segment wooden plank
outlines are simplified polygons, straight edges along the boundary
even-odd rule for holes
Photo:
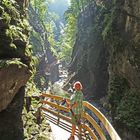
[[[113,127],[110,123],[106,118],[98,109],[88,102],[84,101],[83,104],[83,105],[89,109],[93,112],[95,113],[95,114],[100,120],[106,129],[110,136],[112,140],[121,140],[121,139]]]
[[[106,139],[105,135],[104,135],[102,130],[98,124],[96,122],[89,114],[84,112],[82,116],[84,118],[90,122],[97,132],[102,140],[106,140]]]
[[[66,111],[64,112],[69,112],[68,108],[63,106],[61,106],[57,104],[53,103],[49,101],[40,101],[40,103],[50,105],[51,107],[55,107],[56,109]]]
[[[44,107],[41,107],[41,109],[50,113],[54,115],[54,116],[58,116],[57,117],[62,119],[70,123],[71,123],[71,118],[69,117],[67,117],[61,114],[57,114],[59,113],[57,112]]]
[[[68,132],[70,132],[71,134],[72,124],[67,122],[68,121],[64,121],[62,118],[61,120],[58,125],[58,121],[57,117],[56,117],[50,113],[45,111],[46,112],[44,112],[47,117],[48,120],[54,124],[60,126],[58,127],[62,128]],[[82,133],[82,138],[83,140],[86,139],[83,132]],[[78,128],[76,128],[75,136],[76,134],[78,137]],[[71,125],[70,126],[70,124],[71,124]]]
[[[54,115],[50,115],[46,114],[48,120],[55,124],[56,125],[57,125],[65,130],[69,132],[71,132],[71,127],[68,123],[64,123],[64,121],[60,121],[58,125],[58,119],[56,118],[51,117]]]
[[[72,123],[71,120],[71,118],[69,117],[67,117],[61,114],[59,114],[56,112],[43,107],[41,109],[50,113],[53,115],[58,117],[70,123]],[[98,139],[94,133],[91,129],[91,128],[84,124],[81,125],[81,126],[84,130],[88,131],[90,135],[93,139],[94,140],[98,140]]]

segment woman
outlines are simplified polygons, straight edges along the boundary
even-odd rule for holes
[[[82,84],[78,81],[76,82],[75,82],[73,86],[74,90],[75,90],[73,95],[71,96],[70,101],[71,102],[66,101],[69,111],[70,109],[71,114],[72,126],[72,130],[70,138],[67,140],[74,140],[75,130],[76,130],[76,126],[78,126],[79,133],[78,131],[78,135],[80,140],[81,138],[81,117],[83,110],[83,103],[82,105],[83,99],[83,94],[81,90],[82,90]]]

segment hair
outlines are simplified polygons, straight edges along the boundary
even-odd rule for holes
[[[79,90],[82,90],[83,88],[81,82],[77,81],[76,81],[73,86],[74,89],[78,88],[76,87],[79,86]]]

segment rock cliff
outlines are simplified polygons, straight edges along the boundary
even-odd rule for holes
[[[112,4],[113,9],[112,13],[108,13],[110,25],[106,23],[104,30],[106,33],[105,40],[110,52],[110,58],[108,72],[109,70],[109,83],[108,88],[109,86],[108,94],[111,112],[114,123],[121,135],[125,139],[136,139],[140,136],[139,134],[140,128],[139,126],[140,122],[139,118],[140,114],[139,106],[140,100],[140,28],[139,30],[140,22],[140,1],[122,0],[124,1],[117,1]],[[108,25],[108,29],[106,28]]]
[[[69,70],[70,78],[71,76],[70,82],[76,80],[80,80],[83,84],[85,96],[87,95],[95,99],[100,99],[106,96],[108,100],[107,104],[112,116],[114,126],[119,133],[123,140],[136,140],[140,137],[139,133],[140,129],[140,118],[139,120],[140,112],[139,108],[140,100],[140,27],[140,1],[134,0],[122,0],[112,1],[108,0],[98,2],[86,7],[84,11],[80,14],[78,18],[78,22],[77,26],[78,30],[72,56],[72,61]]]
[[[93,25],[96,25],[96,16],[97,10],[94,4],[93,6],[88,7],[79,15],[78,22],[78,30],[74,47],[72,55],[72,60],[70,65],[69,72],[72,76],[73,77],[69,80],[71,81],[76,80],[80,80],[82,83],[84,88],[84,92],[87,96],[92,97],[90,96],[95,97],[99,99],[107,94],[107,90],[108,76],[107,69],[108,65],[107,60],[108,62],[108,52],[106,48],[105,47],[101,34],[101,30],[95,30],[96,27]]]
[[[22,9],[25,9],[25,4],[23,0],[22,1],[8,0],[1,0],[0,3],[0,92],[1,90],[0,97],[0,139],[3,140],[16,140],[23,139],[23,131],[21,117],[24,95],[24,88],[22,88],[26,83],[27,82],[31,75],[31,48],[29,44],[29,25],[27,20],[26,19],[26,15],[24,10]]]

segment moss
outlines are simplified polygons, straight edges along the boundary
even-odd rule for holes
[[[1,19],[3,19],[3,21],[5,21],[8,25],[10,23],[11,19],[10,15],[6,12],[3,12]]]
[[[15,40],[19,39],[23,41],[25,41],[29,38],[26,37],[28,36],[22,33],[23,29],[20,27],[13,25],[9,26],[9,29],[6,30],[6,35],[10,37],[11,38],[13,39],[11,40],[17,39]]]
[[[139,107],[140,99],[139,91],[137,89],[133,88],[129,89],[129,90],[125,92],[125,94],[120,102],[120,103],[117,108],[117,114],[116,121],[118,121],[122,123],[127,128],[133,132],[137,135],[139,135],[140,136],[139,132],[140,130],[140,118],[139,120],[140,115],[140,111]]]
[[[12,43],[10,45],[11,48],[16,49],[17,49],[16,45]]]
[[[127,82],[126,79],[123,78],[117,75],[112,75],[111,77],[110,75],[109,84],[109,96],[108,96],[110,104],[111,104],[112,113],[114,114],[116,113],[116,109],[117,107],[120,103],[120,101],[124,95],[126,89],[130,88],[129,87]]]
[[[7,67],[10,65],[16,65],[20,68],[23,67],[27,67],[27,65],[26,65],[23,63],[22,63],[20,59],[13,59],[9,60],[0,60],[0,69]]]
[[[51,132],[49,124],[46,119],[46,117],[42,112],[41,115],[41,122],[38,124],[37,116],[38,118],[37,114],[36,116],[39,107],[40,107],[39,101],[35,100],[37,99],[31,98],[31,105],[30,110],[28,113],[27,111],[25,107],[24,107],[22,115],[23,122],[24,128],[24,140],[34,139],[35,140],[49,140],[50,138],[50,130]]]
[[[139,135],[140,127],[140,122],[139,118],[140,114],[139,106],[140,100],[139,92],[138,90],[134,88],[130,88],[129,84],[128,84],[127,80],[117,75],[112,75],[111,79],[110,77],[109,90],[109,100],[111,113],[115,124],[121,129],[120,127],[125,128],[126,128],[132,132],[133,132],[137,135]],[[119,127],[118,125],[119,122]]]
[[[1,49],[0,54],[1,57],[5,58],[8,57],[6,56],[11,57],[12,53],[14,56],[15,54],[16,49],[20,46],[15,46],[17,45],[13,43],[13,42],[15,38],[13,37],[16,36],[18,29],[17,31],[18,25],[17,28],[16,27],[14,31],[13,28],[10,28],[14,26],[15,25],[11,25],[11,21],[15,20],[20,19],[20,16],[18,12],[14,6],[16,5],[16,2],[14,0],[10,1],[12,0],[3,0],[0,2],[1,6],[0,8],[2,12],[0,19],[1,26],[0,30],[1,30],[0,34],[1,40],[0,45]],[[10,51],[10,55],[9,53]]]
[[[1,5],[0,8],[0,17],[4,11],[4,9]]]
[[[28,68],[28,72],[31,72],[33,75],[34,63],[34,59],[32,59],[32,48],[30,44],[29,46],[29,33],[30,27],[26,16],[21,6],[22,5],[24,1],[6,0],[1,0],[0,3],[0,56],[3,60],[0,60],[0,69],[3,69],[10,66],[15,65],[19,69],[24,68]],[[27,112],[25,108],[24,108],[22,117],[24,121],[24,139],[27,140],[31,139],[38,140],[38,139],[43,140],[42,135],[41,137],[42,132],[44,135],[48,132],[49,126],[48,128],[46,123],[45,116],[42,120],[42,124],[38,125],[36,122],[36,118],[34,114],[35,109],[37,108],[38,102],[37,102],[30,112]],[[14,131],[12,132],[6,132],[8,136],[8,137],[12,136]],[[32,87],[28,85],[27,85],[30,90],[30,93],[33,93]],[[48,140],[48,137],[47,139],[46,135],[44,140]],[[16,108],[16,111],[18,111],[18,108]],[[18,116],[19,119],[22,116]],[[21,126],[20,130],[23,126]],[[26,91],[29,92],[29,90]],[[16,126],[16,127],[20,127],[18,126]]]
[[[27,17],[22,15],[23,13],[21,15],[22,9],[20,12],[19,8],[20,10],[18,3],[14,0],[2,0],[0,3],[1,4],[0,11],[2,12],[1,15],[0,20],[1,26],[0,39],[1,37],[0,48],[0,57],[8,59],[11,58],[21,58],[21,61],[31,67],[28,68],[32,69],[33,65],[31,61],[32,61],[31,56],[32,58],[32,53],[31,49],[32,49],[29,44],[29,33],[30,27],[27,19],[26,19]]]
[[[113,31],[112,26],[113,22],[115,18],[116,17],[114,13],[112,12],[113,13],[108,13],[104,15],[104,19],[103,24],[104,27],[102,31],[102,35],[104,40],[106,40],[107,37],[108,39],[108,35],[109,37],[112,33],[112,29]]]
[[[18,11],[15,7],[17,7],[14,5],[18,5],[17,4],[15,0],[10,1],[12,0],[2,0],[2,4],[5,8],[5,11],[10,15],[11,15],[16,18],[20,18],[20,15]]]

